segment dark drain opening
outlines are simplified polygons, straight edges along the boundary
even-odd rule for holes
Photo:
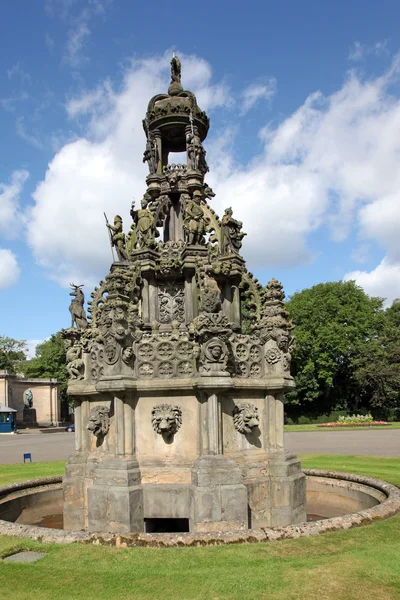
[[[145,530],[146,533],[180,533],[189,532],[189,518],[144,518]]]

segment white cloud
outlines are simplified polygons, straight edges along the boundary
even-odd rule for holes
[[[348,59],[354,61],[359,61],[367,56],[372,55],[378,56],[389,55],[388,44],[390,40],[386,39],[385,40],[377,42],[373,44],[363,44],[356,40],[352,45],[349,52]]]
[[[386,258],[375,268],[371,272],[357,270],[346,274],[344,280],[355,280],[357,284],[361,286],[371,296],[377,296],[386,298],[386,304],[390,305],[395,298],[400,298],[400,264],[390,264]]]
[[[18,283],[20,274],[20,269],[16,257],[14,253],[8,249],[0,249],[0,289],[6,289],[12,287]]]
[[[89,61],[87,56],[83,54],[84,47],[91,32],[88,26],[89,19],[84,11],[80,18],[81,20],[77,22],[75,26],[69,30],[68,37],[65,49],[64,60],[69,65],[74,68],[79,68]]]
[[[18,235],[21,222],[21,216],[19,204],[20,196],[24,185],[29,175],[28,171],[22,170],[17,170],[12,173],[9,184],[0,183],[0,234],[7,238],[13,239]]]
[[[400,264],[400,243],[395,236],[400,226],[400,172],[398,168],[400,148],[400,100],[390,94],[390,85],[396,80],[400,67],[400,59],[396,58],[388,71],[376,79],[362,80],[353,72],[349,73],[340,89],[328,97],[318,91],[311,93],[302,105],[275,128],[264,126],[259,133],[263,149],[246,165],[236,164],[234,148],[236,133],[240,141],[240,126],[224,131],[212,131],[205,145],[211,171],[207,179],[217,194],[211,205],[222,215],[225,206],[232,206],[248,235],[244,241],[244,253],[251,269],[302,265],[314,259],[307,242],[309,234],[322,226],[327,227],[332,238],[339,242],[345,239],[353,227],[358,229],[361,243],[379,242],[388,254],[387,265]],[[126,69],[122,86],[118,89],[108,80],[67,103],[67,111],[71,119],[81,118],[86,125],[84,137],[63,146],[51,162],[45,178],[36,188],[27,237],[38,261],[47,268],[52,277],[65,284],[74,279],[91,284],[104,274],[111,257],[102,215],[104,209],[111,218],[116,212],[124,216],[126,232],[129,227],[128,213],[132,196],[138,201],[145,190],[146,168],[141,164],[145,140],[141,124],[150,96],[165,91],[168,84],[169,55],[132,61]],[[182,56],[184,88],[196,91],[202,109],[209,110],[219,105],[230,106],[232,95],[224,82],[212,82],[210,65],[202,59]]]
[[[242,96],[242,114],[246,113],[250,110],[261,100],[270,101],[277,91],[277,83],[275,78],[271,77],[267,82],[263,83],[260,82],[251,84],[243,91]]]
[[[31,85],[31,78],[28,72],[24,71],[19,62],[18,61],[17,63],[7,70],[7,75],[9,80],[13,79],[15,77],[19,78],[20,82],[23,84],[27,83]]]

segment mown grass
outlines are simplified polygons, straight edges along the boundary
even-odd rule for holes
[[[15,464],[0,465],[0,486],[16,482],[18,482],[41,477],[60,475],[64,475],[66,461],[53,461],[51,462],[39,462]],[[0,591],[0,599],[1,597],[1,589]]]
[[[388,426],[379,426],[369,427],[368,425],[361,427],[334,427],[330,428],[326,427],[318,427],[317,424],[304,424],[284,425],[284,432],[298,432],[302,431],[306,432],[315,431],[319,431],[332,432],[348,430],[352,431],[359,430],[385,430],[400,429],[400,422],[393,422]]]
[[[0,597],[22,600],[33,597],[37,600],[102,600],[125,599],[150,600],[241,600],[245,597],[249,600],[391,600],[400,597],[400,516],[362,528],[283,542],[217,547],[154,549],[141,548],[121,549],[74,544],[68,545],[45,544],[8,537],[0,537],[0,557],[19,549],[30,549],[48,552],[47,557],[33,564],[0,563]],[[400,485],[400,459],[350,456],[303,455],[302,462],[305,467],[334,469],[369,474]],[[42,463],[43,471],[34,476],[60,471],[61,463]],[[9,469],[15,465],[1,465],[0,478],[10,476]],[[30,465],[17,465],[28,468],[25,472],[19,471],[19,477],[31,478]]]

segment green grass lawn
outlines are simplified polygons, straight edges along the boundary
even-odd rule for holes
[[[356,430],[364,430],[369,429],[378,430],[385,430],[400,429],[400,422],[392,422],[390,426],[378,426],[371,428],[367,425],[364,427],[342,427],[335,427],[331,428],[319,427],[315,424],[284,425],[284,432],[303,431],[326,431],[333,432],[347,430],[353,431]]]
[[[0,536],[0,557],[19,549],[32,549],[49,553],[44,559],[34,564],[0,564],[0,598],[22,600],[33,597],[37,600],[103,600],[124,599],[151,600],[262,600],[392,600],[400,597],[400,515],[366,527],[295,540],[255,544],[214,547],[156,549],[141,548],[121,549],[74,544],[68,545],[47,544]],[[302,455],[303,467],[332,469],[372,475],[400,485],[400,459],[358,456]],[[62,473],[64,466],[62,462],[0,466],[0,483],[31,478],[37,476]]]

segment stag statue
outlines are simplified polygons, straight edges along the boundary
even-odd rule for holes
[[[81,289],[83,285],[78,286],[72,283],[70,285],[73,290],[69,293],[73,298],[69,307],[72,319],[71,324],[71,328],[74,328],[74,324],[79,329],[86,329],[88,324],[84,307],[84,294]]]

